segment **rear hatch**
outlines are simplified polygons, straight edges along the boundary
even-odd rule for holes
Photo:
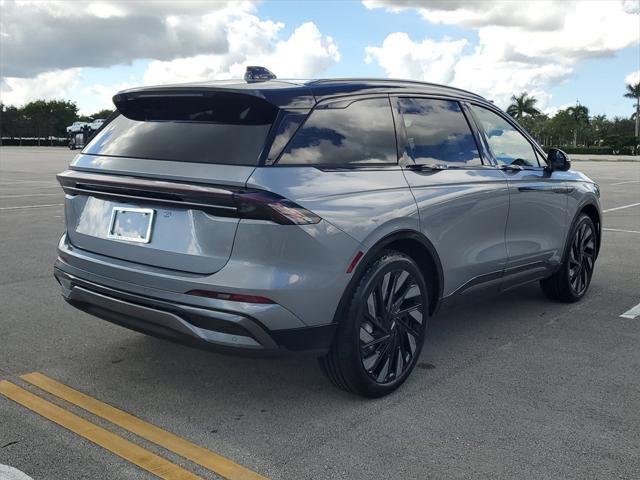
[[[69,241],[76,247],[106,256],[157,267],[199,274],[211,274],[222,268],[230,257],[239,217],[237,213],[238,198],[267,145],[270,130],[278,115],[278,107],[258,96],[235,92],[186,90],[142,90],[113,98],[119,111],[105,123],[67,171],[58,177],[66,193],[66,221]]]

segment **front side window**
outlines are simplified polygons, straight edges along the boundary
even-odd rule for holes
[[[454,101],[419,98],[399,98],[398,103],[407,136],[407,143],[404,150],[417,164],[445,164],[454,166],[481,165],[481,160],[474,137],[463,113],[458,103]]]
[[[344,165],[397,164],[396,140],[389,98],[376,98],[355,101],[342,108],[318,108],[312,112],[304,124],[295,135],[283,153],[278,163],[282,164],[339,166]]]
[[[539,163],[534,150],[529,141],[507,121],[495,113],[485,108],[471,104],[471,108],[482,127],[486,135],[487,141],[493,153],[494,157],[499,164],[511,164],[526,167],[538,167]]]

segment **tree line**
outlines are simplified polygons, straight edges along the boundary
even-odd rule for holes
[[[512,102],[507,109],[507,113],[517,120],[542,146],[549,147],[553,146],[562,148],[569,153],[609,153],[636,154],[640,143],[640,82],[634,85],[628,85],[623,95],[627,98],[633,99],[635,112],[627,118],[621,117],[616,117],[609,119],[604,115],[597,115],[591,116],[588,107],[579,104],[560,110],[551,116],[544,114],[536,108],[537,100],[525,92],[511,97]]]
[[[580,104],[563,109],[551,116],[542,113],[536,106],[537,100],[525,92],[512,97],[512,102],[507,109],[507,113],[517,120],[544,147],[561,147],[569,153],[621,153],[635,154],[639,143],[640,113],[640,82],[634,85],[628,85],[624,96],[634,100],[635,112],[627,118],[617,117],[610,119],[603,115],[591,116],[588,108]],[[101,110],[89,116],[78,115],[78,108],[75,102],[62,100],[37,100],[20,107],[0,104],[0,137],[6,145],[7,139],[28,138],[38,139],[36,144],[40,144],[41,139],[67,138],[66,127],[77,121],[89,121],[99,118],[107,118],[114,111],[107,109]]]
[[[67,134],[66,127],[77,121],[89,122],[94,119],[107,118],[114,110],[105,109],[98,111],[89,116],[79,115],[77,106],[75,102],[63,100],[36,100],[19,107],[0,103],[0,135],[1,139],[35,138],[39,139],[66,138]]]

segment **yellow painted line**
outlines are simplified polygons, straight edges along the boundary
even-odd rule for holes
[[[1,380],[0,385],[0,393],[6,397],[36,413],[75,433],[159,477],[168,480],[202,480],[200,477],[165,459],[133,443],[62,408],[6,380]]]
[[[229,480],[268,480],[264,477],[222,456],[134,416],[71,388],[40,373],[35,372],[21,376],[22,379],[58,397],[141,437],[189,460]]]

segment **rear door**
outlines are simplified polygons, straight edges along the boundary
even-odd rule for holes
[[[510,207],[506,233],[506,243],[509,257],[507,267],[507,272],[511,278],[505,280],[505,288],[521,283],[516,280],[528,281],[531,277],[544,276],[561,261],[567,223],[567,210],[568,192],[566,182],[546,170],[544,162],[528,138],[520,132],[514,123],[499,112],[477,105],[471,105],[470,108],[482,130],[482,134],[497,165],[506,175],[510,193]]]
[[[399,151],[403,153],[404,173],[418,205],[421,231],[431,240],[439,254],[445,274],[444,296],[471,290],[480,285],[492,284],[497,288],[506,263],[505,229],[509,204],[508,186],[503,173],[490,165],[480,152],[478,142],[459,102],[454,99],[400,96],[395,99],[399,145]]]
[[[177,95],[156,93],[129,99],[119,106],[120,113],[101,129],[71,165],[71,171],[60,178],[66,190],[66,218],[68,239],[76,247],[105,256],[149,266],[200,274],[214,273],[225,265],[230,256],[239,219],[224,213],[236,191],[243,187],[258,163],[278,111],[277,107],[255,96],[220,92],[194,93]]]

